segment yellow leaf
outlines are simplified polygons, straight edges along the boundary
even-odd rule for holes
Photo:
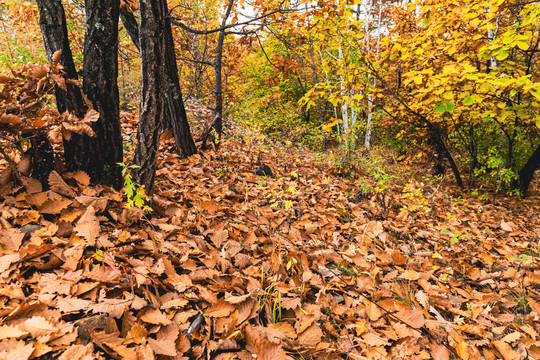
[[[466,342],[462,341],[458,343],[458,344],[456,347],[456,352],[461,360],[468,360],[470,356]]]

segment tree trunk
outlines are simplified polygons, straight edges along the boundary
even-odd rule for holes
[[[30,152],[32,160],[32,177],[38,180],[42,184],[44,188],[49,188],[48,179],[50,173],[55,169],[54,158],[54,152],[51,144],[45,132],[34,133],[30,138],[31,145]]]
[[[423,118],[431,133],[432,142],[435,147],[437,153],[444,156],[448,161],[454,175],[457,185],[461,188],[465,187],[464,186],[458,167],[436,126],[430,122],[425,118]]]
[[[48,59],[52,64],[52,56],[58,50],[62,50],[62,52],[59,63],[63,66],[66,73],[66,77],[70,79],[78,79],[78,75],[74,63],[70,47],[67,29],[64,9],[60,0],[38,0],[37,3],[40,15],[40,27],[42,32],[44,44]],[[83,117],[86,111],[86,106],[83,100],[80,89],[77,85],[66,83],[67,91],[63,90],[55,84],[55,93],[58,111],[62,113],[66,111],[72,112],[79,117]]]
[[[225,35],[225,27],[233,5],[235,0],[229,0],[227,8],[221,24],[221,30],[219,32],[218,42],[217,47],[215,65],[214,63],[216,80],[215,89],[215,114],[218,118],[215,125],[215,129],[219,139],[222,133],[223,115],[222,83],[222,63],[223,47]]]
[[[167,84],[165,91],[165,105],[163,123],[163,129],[172,128],[178,152],[184,156],[189,156],[195,154],[197,150],[191,134],[183,101],[183,98],[180,86],[171,24],[168,16],[165,16],[164,34],[165,48],[165,73]],[[122,21],[128,33],[138,50],[140,51],[139,31],[137,22],[135,16],[124,6],[120,12]],[[168,7],[166,7],[167,13],[168,15]]]
[[[309,37],[310,55],[312,68],[314,87],[318,85],[319,80],[315,61],[313,40],[310,33]],[[319,121],[321,126],[323,138],[322,145],[322,149],[326,151],[326,133],[323,128],[324,122],[324,115],[322,110],[321,99],[319,95],[317,97],[317,109],[319,117]],[[306,6],[307,8],[307,3]]]
[[[38,0],[37,3],[40,15],[40,26],[43,38],[44,45],[48,59],[51,64],[53,55],[57,50],[62,50],[62,52],[59,63],[63,66],[66,73],[66,77],[72,79],[78,79],[78,75],[74,64],[68,36],[65,14],[62,4],[60,0]],[[31,138],[32,152],[34,176],[38,179],[45,185],[47,184],[48,174],[54,169],[54,165],[52,147],[44,134],[38,134]],[[62,113],[66,111],[74,113],[77,117],[82,117],[86,111],[86,107],[79,87],[72,84],[66,83],[66,91],[55,85],[54,89],[58,111]],[[68,168],[71,168],[76,150],[76,145],[80,139],[80,135],[74,134],[71,141],[64,141],[64,157]]]
[[[528,191],[529,186],[534,176],[535,171],[540,167],[540,143],[534,152],[519,172],[519,189],[523,195],[521,196],[526,196]]]
[[[93,125],[93,129],[96,134],[95,138],[83,137],[89,142],[79,148],[77,154],[76,165],[86,171],[94,181],[103,183],[118,189],[122,187],[121,169],[117,164],[123,161],[123,154],[119,110],[119,95],[117,83],[118,69],[118,34],[119,0],[86,0],[86,16],[87,20],[84,47],[84,79],[83,84],[86,95],[100,115],[99,119]]]
[[[165,95],[164,126],[169,125],[172,127],[176,145],[179,153],[186,157],[198,153],[191,134],[183,101],[179,80],[174,43],[170,19],[167,15],[164,20],[164,59],[166,83]],[[164,0],[165,14],[169,14],[166,0]]]
[[[166,85],[164,59],[164,20],[166,8],[165,0],[139,0],[140,19],[140,41],[141,49],[142,81],[139,123],[137,135],[137,143],[134,160],[135,164],[139,166],[134,173],[134,182],[145,186],[147,193],[151,193],[153,189],[159,145],[160,132],[164,110],[164,103],[163,98]]]
[[[127,32],[135,46],[136,46],[140,53],[139,28],[135,15],[128,9],[127,5],[123,5],[120,10],[120,16],[123,24]]]

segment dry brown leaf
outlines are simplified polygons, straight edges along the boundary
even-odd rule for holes
[[[0,278],[3,277],[7,276],[7,274],[3,274],[12,264],[20,260],[20,256],[17,252],[17,254],[13,254],[5,255],[0,257]]]
[[[125,310],[125,308],[129,306],[131,302],[129,300],[117,299],[103,299],[98,303],[90,306],[89,310],[95,313],[106,313],[110,316],[114,318],[121,318]]]
[[[72,197],[72,198],[76,196],[76,194],[74,190],[66,184],[62,177],[56,171],[52,171],[49,176],[48,180],[50,188],[54,191],[60,194],[68,197]]]
[[[366,312],[368,316],[371,321],[377,321],[382,315],[383,314],[381,310],[376,304],[369,301],[366,301]]]
[[[143,315],[139,317],[141,320],[147,323],[158,325],[167,325],[171,324],[171,321],[158,309],[150,309],[146,311],[145,311]]]
[[[415,297],[415,298],[418,302],[418,303],[424,307],[424,309],[428,309],[429,307],[429,298],[427,294],[424,291],[420,290],[416,292]]]
[[[431,343],[431,347],[430,347],[432,358],[435,360],[449,360],[450,355],[448,350],[445,346],[441,344]]]
[[[209,317],[214,317],[216,318],[228,316],[235,310],[234,306],[228,303],[223,299],[219,299],[218,302],[205,311],[205,315]]]
[[[518,352],[514,351],[510,345],[503,341],[493,341],[493,343],[492,343],[502,356],[503,356],[504,360],[516,360],[520,359],[520,356]]]
[[[91,355],[94,347],[92,342],[86,345],[72,345],[63,352],[57,360],[90,360]]]
[[[32,343],[27,344],[21,340],[7,339],[0,342],[0,359],[5,360],[28,360],[33,353],[35,349]]]
[[[220,230],[215,232],[214,233],[210,238],[215,247],[219,249],[222,245],[228,238],[228,231],[226,230]]]
[[[231,304],[238,304],[243,302],[252,296],[249,294],[242,295],[238,296],[233,295],[227,292],[226,294],[225,292],[225,301]]]
[[[64,199],[60,199],[62,200],[48,200],[43,203],[39,209],[40,213],[45,214],[50,214],[54,215],[59,214],[65,209],[71,205],[72,201],[70,200]]]
[[[425,319],[423,315],[419,310],[415,309],[405,309],[395,314],[396,317],[403,322],[413,328],[417,329],[422,327],[425,323]]]
[[[67,91],[66,85],[66,81],[64,77],[63,76],[52,73],[50,75],[51,78],[55,83],[58,87],[65,91]]]
[[[24,234],[18,229],[0,229],[0,249],[3,249],[5,251],[14,251],[14,252],[18,251],[21,245],[24,238]]]
[[[201,207],[206,211],[212,214],[213,213],[217,212],[219,209],[219,207],[216,201],[215,200],[212,200],[208,201],[204,201],[201,203]]]
[[[175,343],[178,338],[179,334],[178,327],[174,323],[167,326],[162,327],[156,335],[157,339],[155,340],[151,338],[149,340],[149,344],[156,354],[159,354],[169,356],[177,356],[176,345]]]
[[[21,326],[25,329],[24,330],[31,334],[32,337],[37,338],[37,337],[47,335],[58,330],[57,327],[43,317],[41,316],[33,316],[23,322]]]
[[[138,343],[142,343],[143,339],[148,337],[148,332],[145,327],[142,326],[142,325],[136,324],[130,329],[131,338],[132,337],[134,341]]]
[[[73,298],[59,297],[56,303],[56,308],[64,313],[77,312],[82,310],[86,310],[94,303],[89,300],[77,298]]]
[[[2,340],[8,338],[18,338],[23,337],[29,334],[27,331],[24,331],[15,326],[7,325],[4,325],[0,326],[0,340]]]
[[[501,229],[508,232],[512,232],[513,230],[511,224],[506,222],[503,220],[501,220],[500,225]]]
[[[455,348],[456,352],[460,358],[460,359],[464,360],[468,360],[470,356],[468,347],[466,342],[464,341],[460,341]]]
[[[101,230],[99,222],[95,215],[95,211],[93,207],[89,206],[85,212],[77,222],[74,228],[75,233],[82,237],[86,240],[88,245],[94,246]]]
[[[156,340],[151,338],[147,340],[149,341],[148,342],[155,354],[158,354],[168,356],[173,356],[173,357],[177,355],[176,347],[174,341],[164,340]]]
[[[316,347],[321,341],[323,334],[320,325],[316,322],[302,332],[302,333],[298,334],[298,339],[300,343],[307,347]]]
[[[90,178],[88,174],[86,172],[82,171],[74,171],[73,174],[73,179],[75,179],[76,180],[78,184],[82,186],[82,188],[86,188],[90,183]]]
[[[363,336],[366,346],[370,347],[387,346],[391,344],[386,340],[376,334],[372,333],[368,333]]]
[[[58,49],[60,50],[55,51],[53,55],[52,56],[52,65],[55,66],[58,64],[61,58],[62,53],[62,49]]]
[[[411,281],[415,281],[419,279],[421,274],[416,271],[412,270],[407,270],[405,271],[399,275],[399,279],[400,278]]]
[[[99,112],[93,109],[89,109],[86,113],[84,117],[84,121],[87,122],[94,122],[98,121],[100,116]]]

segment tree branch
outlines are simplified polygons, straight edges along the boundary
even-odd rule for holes
[[[222,27],[210,30],[199,30],[191,28],[186,25],[179,20],[181,19],[171,16],[171,22],[176,25],[189,32],[201,35],[207,35],[215,33],[232,28],[238,26],[249,25],[252,23],[275,14],[278,13],[282,14],[297,11],[290,9],[281,9],[281,3],[279,8],[270,12],[254,18],[243,22],[235,23],[223,26]]]

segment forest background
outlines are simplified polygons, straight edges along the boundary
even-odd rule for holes
[[[376,1],[305,2],[171,2],[175,46],[182,89],[186,96],[203,101],[211,108],[216,109],[216,63],[220,62],[224,102],[227,115],[239,122],[273,137],[318,150],[329,149],[343,174],[348,174],[362,156],[356,149],[384,148],[406,163],[432,164],[435,174],[452,173],[457,184],[475,189],[482,186],[525,194],[540,160],[537,107],[540,91],[536,76],[538,36],[537,32],[538,8],[535,2],[486,1],[482,2],[386,2]],[[6,1],[2,7],[3,35],[1,64],[4,73],[25,63],[45,63],[36,3]],[[141,67],[137,49],[124,27],[120,24],[119,85],[123,110],[137,110],[140,94]],[[65,4],[71,45],[76,68],[82,74],[85,23],[83,2],[72,1]],[[219,27],[227,25],[222,51],[218,51]],[[137,8],[136,4],[122,3],[126,7]]]

